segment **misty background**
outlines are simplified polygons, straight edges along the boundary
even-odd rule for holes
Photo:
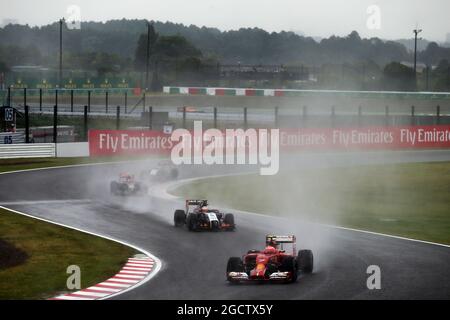
[[[447,1],[434,0],[426,2],[422,1],[290,1],[196,1],[188,5],[182,1],[146,1],[134,0],[113,5],[104,1],[17,1],[10,3],[1,0],[0,22],[0,86],[4,87],[19,83],[18,87],[37,88],[39,83],[45,82],[45,89],[55,85],[59,58],[59,19],[80,20],[79,28],[63,27],[63,72],[65,84],[77,83],[78,89],[89,80],[98,85],[107,79],[131,87],[143,87],[147,45],[147,22],[152,23],[152,34],[150,38],[150,68],[153,91],[160,91],[163,85],[246,87],[307,89],[426,91],[450,91],[450,26],[446,14],[450,6]],[[413,29],[423,29],[418,38],[417,75],[413,73],[414,49]]]

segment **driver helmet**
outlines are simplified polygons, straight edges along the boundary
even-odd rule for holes
[[[202,208],[201,206],[201,212],[206,213],[209,211],[208,207],[207,206],[203,206]]]
[[[268,245],[270,246],[268,246],[264,249],[264,253],[267,254],[275,254],[277,250],[276,249],[275,247]]]

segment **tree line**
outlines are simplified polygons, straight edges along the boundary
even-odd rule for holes
[[[357,73],[353,81],[363,78],[368,87],[374,86],[369,80],[379,76],[409,78],[410,68],[397,64],[402,61],[412,61],[412,54],[402,43],[375,38],[364,39],[355,31],[344,37],[331,36],[320,41],[290,32],[270,32],[257,28],[242,28],[238,30],[223,31],[213,28],[190,26],[168,22],[152,21],[150,62],[152,70],[156,68],[156,64],[174,69],[178,72],[199,70],[206,66],[221,64],[303,65],[321,69],[319,79],[322,83],[331,82],[347,69],[349,75]],[[63,58],[65,68],[96,71],[100,74],[138,71],[142,71],[146,64],[147,36],[147,21],[122,19],[105,22],[82,22],[80,31],[64,29],[63,40],[64,53]],[[4,72],[16,65],[40,65],[57,69],[59,44],[59,23],[55,23],[40,27],[31,27],[27,25],[8,25],[0,29],[0,72]],[[431,41],[424,50],[418,53],[418,61],[437,68],[430,71],[432,76],[442,77],[437,87],[446,86],[446,73],[445,68],[450,60],[450,48],[442,47]],[[411,82],[399,80],[398,87]]]

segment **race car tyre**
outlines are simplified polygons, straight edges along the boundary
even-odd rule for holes
[[[196,215],[194,214],[190,214],[187,219],[187,224],[189,232],[190,231],[197,231],[198,227],[198,220]]]
[[[226,270],[227,274],[231,272],[245,272],[244,269],[244,267],[242,259],[239,257],[230,257],[227,264],[227,268]],[[226,277],[229,282],[239,282],[235,280],[234,280],[230,277]]]
[[[220,229],[219,222],[217,221],[212,221],[211,224],[211,229],[214,231],[219,231]]]
[[[121,195],[125,195],[129,193],[129,186],[126,184],[118,184],[118,191],[120,191]]]
[[[118,190],[118,185],[116,181],[112,181],[110,184],[110,192],[112,195],[116,195]]]
[[[290,272],[292,276],[291,277],[287,282],[292,283],[297,281],[298,272],[298,268],[297,263],[295,258],[291,256],[288,256],[283,259],[279,268],[280,272]]]
[[[174,214],[174,223],[175,227],[182,227],[186,222],[186,215],[184,210],[176,210]]]
[[[225,214],[224,219],[225,220],[223,220],[225,224],[231,225],[232,227],[227,230],[229,230],[231,231],[235,229],[235,226],[234,215],[230,213],[226,213],[228,214]]]
[[[227,264],[227,273],[232,272],[244,272],[244,268],[242,259],[239,257],[230,257]]]
[[[297,263],[300,270],[306,273],[311,273],[313,270],[313,254],[311,250],[300,250],[298,253],[297,259]]]

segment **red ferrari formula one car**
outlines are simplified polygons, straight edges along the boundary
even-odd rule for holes
[[[262,282],[278,282],[291,283],[296,281],[299,272],[310,273],[313,271],[313,255],[311,250],[300,250],[296,255],[296,238],[294,235],[286,236],[266,235],[266,247],[263,251],[251,250],[241,258],[239,257],[232,257],[228,260],[226,276],[229,282],[234,283],[253,281]],[[292,253],[287,253],[283,247],[284,244],[292,244]]]

